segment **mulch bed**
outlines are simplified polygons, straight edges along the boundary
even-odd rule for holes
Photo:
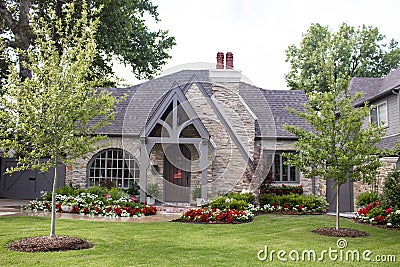
[[[369,235],[368,233],[359,230],[347,228],[341,228],[338,230],[335,229],[337,228],[320,228],[318,229],[312,230],[312,232],[318,234],[326,236],[337,237],[347,237],[352,238],[361,237],[365,237]]]
[[[78,238],[67,236],[57,236],[53,237],[45,236],[38,236],[40,237],[23,238],[25,239],[18,240],[10,244],[6,247],[11,250],[22,252],[52,252],[59,251],[76,250],[87,249],[93,247],[93,245],[87,241]]]

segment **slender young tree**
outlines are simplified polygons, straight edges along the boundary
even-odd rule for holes
[[[14,172],[31,168],[46,171],[51,167],[55,168],[52,193],[52,211],[50,236],[55,237],[55,193],[58,177],[56,166],[60,163],[73,164],[77,158],[83,157],[89,152],[94,150],[98,141],[105,137],[96,134],[96,130],[108,124],[114,115],[114,105],[119,100],[105,91],[95,89],[92,85],[96,82],[87,78],[91,75],[90,67],[94,59],[96,50],[95,37],[96,22],[88,19],[85,9],[82,10],[81,17],[73,23],[69,21],[74,13],[74,7],[71,3],[68,7],[66,18],[68,22],[65,26],[59,19],[55,27],[60,40],[57,44],[52,37],[54,33],[52,29],[54,25],[48,25],[42,20],[37,23],[41,27],[34,28],[35,34],[41,37],[36,39],[36,44],[27,50],[27,61],[24,66],[31,71],[32,76],[22,78],[16,68],[10,68],[10,74],[4,87],[0,105],[0,118],[3,125],[0,129],[0,145],[4,152],[13,151],[18,160],[18,166],[7,171]],[[59,54],[58,49],[62,49],[63,53]],[[100,116],[102,120],[93,120]]]
[[[285,129],[294,134],[299,140],[294,144],[300,154],[287,154],[288,164],[297,166],[306,178],[314,179],[316,177],[333,180],[336,188],[336,230],[340,229],[339,220],[340,186],[349,181],[363,181],[369,183],[374,179],[380,164],[380,151],[376,145],[384,135],[384,130],[380,127],[374,126],[370,124],[366,125],[366,119],[369,115],[371,107],[366,104],[356,109],[351,105],[362,95],[358,94],[351,96],[347,95],[348,82],[344,79],[337,79],[332,77],[329,82],[329,90],[308,95],[312,103],[305,104],[306,112],[291,111],[310,124],[314,131],[308,131],[294,126],[286,125]]]

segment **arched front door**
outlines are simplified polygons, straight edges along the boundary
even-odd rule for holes
[[[191,155],[190,151],[187,146],[182,144],[178,145],[172,144],[167,147],[164,154],[164,169],[163,173],[164,181],[164,202],[173,202],[190,203],[190,181],[191,175],[190,171],[191,165]]]

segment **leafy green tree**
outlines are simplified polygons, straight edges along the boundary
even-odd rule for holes
[[[151,0],[36,0],[0,1],[0,35],[5,41],[7,49],[19,55],[18,64],[26,61],[23,53],[19,53],[17,49],[25,51],[34,43],[35,39],[41,37],[35,35],[32,30],[33,26],[32,20],[42,19],[48,25],[55,25],[55,20],[61,20],[63,26],[72,30],[73,23],[80,18],[82,9],[84,5],[89,18],[98,17],[99,24],[96,36],[96,49],[95,57],[90,67],[92,77],[100,79],[102,86],[113,86],[116,82],[116,77],[112,70],[112,63],[113,59],[132,67],[132,71],[138,79],[148,78],[157,73],[170,57],[168,51],[175,43],[175,38],[168,35],[168,31],[160,30],[151,30],[146,24],[151,20],[159,22],[157,7],[152,4]],[[56,42],[59,53],[63,53],[60,42],[60,37],[53,27],[52,39]],[[75,4],[75,11],[71,19],[67,18],[67,6],[71,3]],[[24,69],[23,64],[20,73],[22,77],[30,77],[30,69]]]
[[[317,23],[311,25],[307,31],[303,36],[299,45],[292,45],[287,48],[286,53],[287,57],[286,61],[290,63],[291,69],[285,76],[288,87],[297,90],[299,89],[308,92],[323,92],[329,90],[329,84],[332,74],[332,70],[324,67],[331,58],[335,63],[335,69],[337,77],[382,77],[400,66],[400,49],[397,41],[393,39],[388,42],[384,39],[387,38],[379,32],[378,28],[364,25],[358,28],[342,23],[336,32],[332,32],[328,27]]]
[[[51,167],[55,167],[61,162],[67,164],[73,164],[77,158],[83,157],[89,152],[95,150],[97,142],[106,137],[95,134],[97,130],[107,124],[114,118],[114,105],[118,100],[107,91],[94,89],[95,81],[89,79],[90,73],[90,67],[96,55],[95,30],[96,22],[89,20],[84,8],[81,17],[74,24],[70,23],[74,12],[73,5],[69,5],[66,20],[71,27],[65,27],[60,19],[55,26],[60,41],[56,43],[52,38],[53,30],[42,20],[32,29],[39,38],[35,38],[35,45],[28,49],[26,54],[28,61],[24,64],[32,73],[31,77],[22,78],[14,67],[9,69],[10,74],[4,87],[4,95],[0,101],[0,119],[3,127],[0,127],[0,148],[8,154],[10,150],[18,157],[18,166],[7,171],[12,172],[31,168],[46,171]],[[57,168],[55,168],[52,195],[52,215],[50,237],[55,236],[55,194],[58,177]],[[58,51],[59,47],[64,52],[60,55]]]
[[[318,109],[311,103],[305,104],[305,112],[290,111],[305,120],[314,130],[310,131],[294,126],[286,125],[285,129],[295,135],[299,140],[294,144],[300,154],[287,154],[288,164],[298,167],[305,177],[311,179],[318,177],[334,181],[336,189],[336,229],[339,230],[339,190],[341,185],[349,181],[363,181],[369,183],[375,178],[377,169],[380,165],[380,152],[376,145],[381,139],[385,131],[380,127],[369,125],[365,126],[366,119],[369,115],[370,109],[367,104],[356,109],[351,104],[362,95],[347,96],[346,91],[349,81],[345,79],[334,79],[331,74],[327,92],[319,92],[308,95],[313,102],[318,104]]]

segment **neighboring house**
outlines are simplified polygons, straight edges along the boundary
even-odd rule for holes
[[[400,140],[400,98],[399,94],[400,84],[400,68],[399,68],[389,73],[385,78],[353,78],[350,83],[349,88],[349,93],[353,94],[357,92],[363,92],[363,96],[355,103],[355,107],[362,105],[366,102],[374,107],[366,123],[370,122],[376,125],[383,127],[386,131],[386,133],[379,144],[379,148],[391,150],[394,149]],[[400,165],[400,163],[398,155],[382,157],[381,161],[383,165],[380,169],[374,188],[380,193],[382,189],[384,179],[388,173],[394,168]],[[354,198],[355,200],[360,193],[370,190],[370,187],[361,183],[354,183]]]

